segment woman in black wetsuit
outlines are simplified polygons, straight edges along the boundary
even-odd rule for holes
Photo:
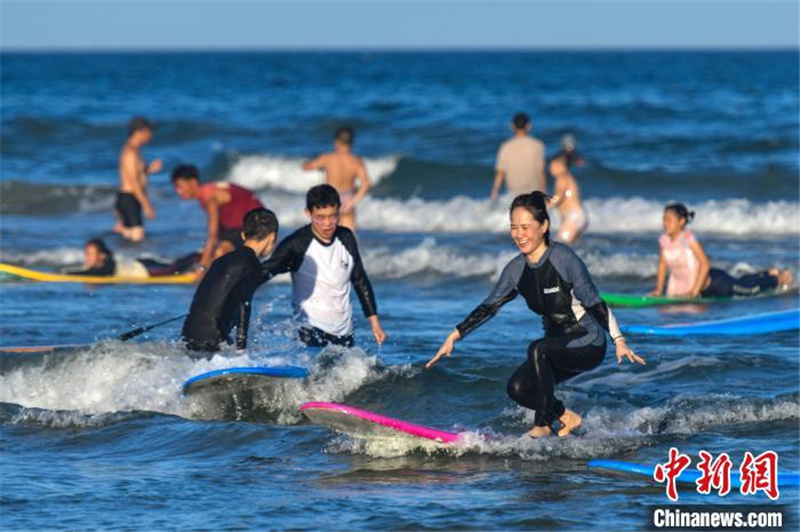
[[[431,368],[442,356],[451,356],[455,343],[493,317],[502,306],[520,294],[524,297],[529,308],[542,316],[545,337],[534,341],[529,346],[527,360],[517,369],[509,380],[507,390],[510,397],[524,407],[535,410],[535,425],[528,435],[534,437],[551,435],[556,421],[560,422],[559,436],[565,436],[581,424],[581,416],[565,407],[554,395],[555,384],[601,365],[606,353],[606,332],[610,335],[615,346],[618,364],[624,357],[632,362],[645,363],[644,359],[635,354],[627,345],[611,312],[601,298],[582,260],[567,245],[549,241],[549,218],[546,207],[548,197],[540,191],[516,197],[510,209],[511,237],[521,253],[509,262],[492,292],[448,337],[425,368]]]

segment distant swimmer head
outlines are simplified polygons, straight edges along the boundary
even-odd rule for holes
[[[549,160],[549,169],[551,174],[557,176],[566,172],[574,165],[581,166],[585,163],[583,156],[577,152],[577,144],[574,136],[570,135],[564,135],[561,140],[561,150]]]
[[[343,126],[336,130],[334,137],[334,141],[348,147],[352,147],[354,143],[355,137],[355,132],[353,128],[349,126]]]
[[[135,135],[139,135],[145,143],[149,141],[152,135],[154,128],[153,124],[145,118],[141,116],[134,116],[129,123],[129,131],[128,136],[131,137]]]
[[[690,211],[684,204],[675,202],[668,204],[665,208],[663,218],[663,223],[664,231],[669,235],[673,236],[683,231],[687,224],[693,220],[695,215],[694,211]]]
[[[550,244],[550,221],[547,209],[547,202],[551,198],[541,191],[535,191],[531,193],[519,195],[513,200],[510,210],[510,222],[511,238],[522,253],[527,255],[533,252],[541,246]]]
[[[273,211],[263,208],[257,208],[248,212],[243,219],[243,228],[242,235],[246,243],[252,243],[254,248],[259,256],[266,256],[272,252],[277,236],[279,225],[277,218]]]
[[[306,213],[311,219],[312,229],[316,235],[326,240],[330,240],[338,226],[341,203],[339,194],[335,188],[327,184],[322,184],[311,188],[306,195]]]
[[[531,125],[531,121],[529,116],[522,112],[518,112],[513,116],[512,121],[512,127],[515,131],[526,132],[530,129]]]
[[[104,241],[100,239],[92,239],[87,241],[84,247],[84,263],[87,268],[99,268],[111,257],[112,253],[106,245]]]
[[[199,183],[200,174],[197,166],[185,164],[177,166],[173,171],[171,175],[171,180],[176,191],[180,198],[185,200],[196,199],[199,197],[200,182]]]

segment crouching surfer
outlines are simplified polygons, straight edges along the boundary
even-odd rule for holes
[[[580,426],[582,418],[555,397],[555,385],[597,367],[604,361],[606,350],[606,334],[610,335],[615,346],[618,364],[624,359],[642,364],[646,362],[628,347],[614,316],[600,296],[583,261],[567,245],[550,242],[546,195],[539,191],[515,197],[510,210],[511,237],[520,252],[504,269],[497,284],[490,294],[446,339],[435,356],[425,365],[429,369],[441,358],[452,354],[456,342],[492,318],[502,306],[521,294],[531,310],[542,316],[544,338],[532,341],[528,349],[527,358],[514,373],[508,382],[507,391],[510,397],[523,407],[535,410],[534,426],[528,434],[534,438],[551,435],[557,430],[553,428],[558,422],[558,436],[565,436]]]

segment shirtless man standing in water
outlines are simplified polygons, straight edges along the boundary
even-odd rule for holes
[[[361,158],[351,153],[355,134],[352,128],[344,126],[338,129],[334,136],[334,151],[319,156],[303,165],[303,169],[307,171],[318,169],[325,172],[326,182],[332,186],[338,191],[341,201],[340,219],[339,224],[355,232],[356,228],[355,208],[363,199],[371,188],[371,184],[365,167]],[[360,186],[356,190],[356,179]]]
[[[140,148],[151,141],[153,127],[144,117],[134,117],[130,122],[128,139],[121,152],[119,161],[120,187],[115,206],[119,219],[118,223],[114,226],[114,231],[121,234],[125,239],[135,242],[143,241],[145,234],[142,218],[142,209],[147,219],[155,219],[155,212],[147,195],[147,175],[160,172],[163,166],[161,159],[155,159],[147,166],[140,152]]]

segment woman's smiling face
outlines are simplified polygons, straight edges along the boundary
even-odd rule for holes
[[[511,214],[510,231],[512,239],[522,254],[528,255],[541,246],[545,238],[544,236],[549,227],[549,222],[539,223],[528,209],[521,207],[516,207]]]

